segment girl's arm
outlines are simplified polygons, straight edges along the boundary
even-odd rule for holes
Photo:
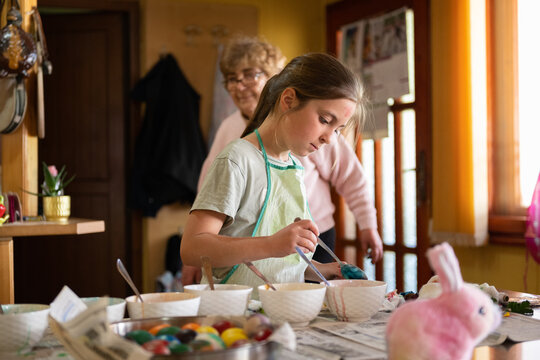
[[[314,234],[318,232],[316,225],[311,220],[301,220],[288,226],[271,236],[253,237],[234,237],[218,235],[225,221],[226,215],[210,210],[194,210],[189,215],[184,231],[181,244],[181,257],[185,265],[200,266],[200,256],[208,256],[213,266],[218,267],[232,266],[247,261],[253,261],[271,257],[283,257],[295,252],[295,246],[299,246],[304,252],[314,251],[317,239]]]
[[[312,260],[312,261],[317,268],[323,275],[327,280],[338,279],[343,279],[343,278],[339,264],[337,262],[327,263],[322,263]],[[304,276],[306,280],[321,282],[322,280],[318,276],[311,268],[312,267],[307,267]]]

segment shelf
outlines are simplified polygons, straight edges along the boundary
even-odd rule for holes
[[[85,234],[103,232],[105,231],[105,225],[103,220],[95,220],[76,218],[70,218],[66,224],[43,221],[32,221],[8,223],[3,224],[0,228],[0,238],[6,238],[26,236],[66,235],[71,234]]]

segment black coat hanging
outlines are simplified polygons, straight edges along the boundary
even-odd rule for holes
[[[142,209],[144,216],[155,216],[161,206],[175,202],[192,202],[196,196],[198,178],[202,164],[206,156],[206,149],[200,129],[199,120],[199,108],[200,96],[192,87],[184,76],[173,55],[166,55],[160,59],[147,75],[136,84],[132,92],[133,99],[146,103],[146,109],[142,128],[136,141],[132,181],[131,206],[136,209]]]

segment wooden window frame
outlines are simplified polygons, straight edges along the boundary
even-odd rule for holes
[[[496,29],[495,0],[486,0],[487,59],[488,123],[488,178],[489,200],[489,216],[488,227],[490,244],[521,246],[525,246],[526,216],[521,213],[501,214],[495,210],[496,184],[497,171],[499,165],[496,160],[496,121],[505,121],[504,116],[497,112],[496,105],[501,96],[501,89],[497,89],[497,71],[497,61],[502,61],[496,58],[497,54],[495,46],[497,46]],[[517,93],[517,70],[517,27],[517,0],[512,0],[511,11],[508,12],[508,16],[515,17],[512,21],[513,30],[504,35],[510,37],[504,41],[507,45],[511,39],[511,45],[504,49],[506,53],[511,52],[513,64],[509,66],[514,68],[507,72],[508,82],[514,87],[512,96],[505,96],[513,104],[517,103],[515,97]],[[513,168],[514,177],[518,177],[517,169]],[[513,114],[518,114],[514,109]]]

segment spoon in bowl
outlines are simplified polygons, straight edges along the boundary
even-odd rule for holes
[[[339,265],[343,276],[346,279],[358,279],[367,280],[368,278],[363,270],[356,266],[351,264],[346,264],[341,261],[337,256],[324,242],[321,238],[317,236],[317,243],[334,258]],[[294,221],[295,222],[302,220],[297,217]]]
[[[117,262],[117,268],[119,272],[126,281],[137,296],[141,303],[143,302],[141,295],[138,290],[131,278],[129,274],[121,261],[118,257]]]
[[[201,256],[200,259],[202,263],[203,270],[208,281],[210,288],[211,291],[215,290],[212,268],[210,260],[210,258],[206,256]]]
[[[254,266],[252,262],[247,261],[243,263],[260,278],[263,280],[268,287],[275,291],[277,291],[277,290],[261,272]]]

